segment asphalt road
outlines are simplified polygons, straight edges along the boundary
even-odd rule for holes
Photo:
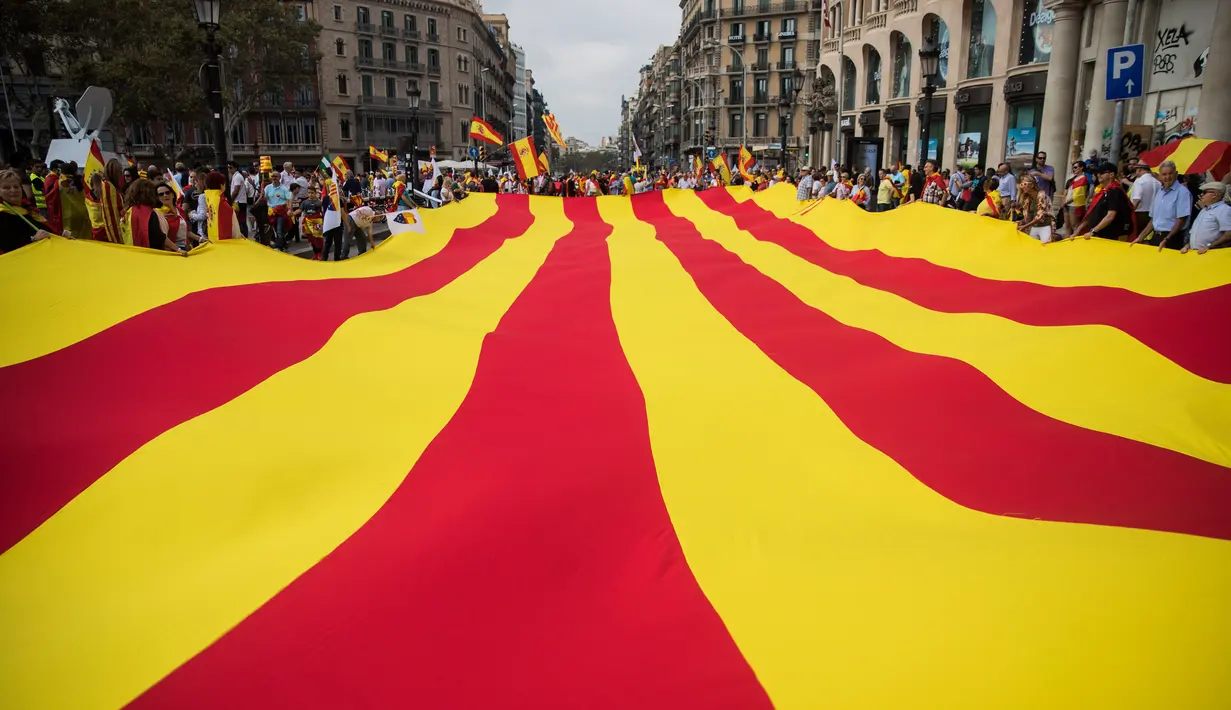
[[[311,259],[313,254],[311,246],[306,239],[298,242],[291,242],[288,248],[288,253],[303,258]],[[375,243],[380,244],[389,234],[387,226],[382,223],[377,223],[373,225],[372,237]],[[348,255],[352,257],[357,256],[358,252],[353,242]]]

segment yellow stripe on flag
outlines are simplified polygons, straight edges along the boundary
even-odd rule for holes
[[[1221,436],[1218,423],[1231,420],[1231,387],[1194,375],[1119,330],[1098,325],[1035,327],[985,313],[945,313],[923,308],[898,295],[864,286],[807,262],[775,244],[759,241],[737,227],[732,218],[709,210],[692,191],[673,191],[664,196],[670,211],[695,223],[702,237],[713,240],[795,294],[800,300],[849,326],[871,331],[907,350],[950,357],[973,365],[1020,402],[1055,419],[1167,448],[1225,466],[1231,466],[1231,443]],[[1069,355],[1063,367],[1043,366],[1059,351]],[[1097,358],[1073,357],[1086,352],[1099,354]]]
[[[1224,673],[1231,616],[1224,594],[1231,583],[1231,542],[1124,528],[1042,522],[989,515],[960,507],[929,490],[892,460],[856,437],[812,391],[783,371],[713,309],[665,245],[654,240],[654,229],[633,219],[629,201],[600,199],[599,210],[616,231],[608,240],[612,263],[612,309],[621,343],[645,396],[655,463],[665,502],[691,570],[777,708],[944,708],[958,710],[1214,707]]]
[[[474,227],[496,214],[494,196],[472,195],[465,202],[470,209],[444,212],[427,209],[422,215],[427,235],[413,240],[398,240],[359,259],[347,260],[325,268],[308,260],[280,258],[254,242],[236,239],[212,244],[194,251],[189,258],[176,260],[173,269],[161,260],[132,258],[131,252],[87,239],[49,245],[58,251],[55,261],[41,260],[39,268],[11,269],[6,277],[12,293],[23,293],[23,299],[0,299],[0,322],[14,325],[21,338],[0,338],[0,366],[11,365],[61,349],[134,316],[192,293],[210,288],[264,282],[357,278],[392,273],[437,253],[448,242],[455,230]],[[56,303],[59,311],[73,314],[72,318],[48,318],[45,311],[28,308],[28,302]],[[59,277],[65,272],[75,274],[71,280]],[[143,285],[138,289],[131,286],[135,282]]]
[[[1185,268],[1160,268],[1160,259],[1170,260],[1184,258],[1177,252],[1126,248],[1115,242],[1096,238],[1051,244],[1044,247],[1006,222],[998,227],[1000,232],[966,236],[977,217],[957,210],[944,210],[921,204],[911,205],[885,213],[871,214],[847,201],[829,200],[806,215],[794,216],[799,209],[794,187],[785,185],[754,193],[742,189],[731,193],[740,201],[751,199],[777,216],[808,227],[830,245],[848,251],[877,249],[892,256],[919,258],[984,278],[1009,281],[1023,281],[1055,286],[1099,285],[1122,288],[1146,295],[1164,297],[1193,292],[1231,283],[1231,270],[1219,261],[1185,262]]]
[[[277,374],[249,392],[158,437],[131,456],[0,558],[0,605],[5,648],[15,651],[0,666],[0,705],[27,710],[50,708],[101,710],[121,707],[226,632],[349,537],[386,502],[425,448],[458,408],[471,385],[483,340],[542,265],[555,242],[571,230],[560,199],[529,198],[535,221],[525,236],[507,241],[496,253],[443,289],[386,310],[349,319],[318,354]],[[295,437],[272,437],[254,421],[295,421],[311,411],[327,411],[339,421],[364,421],[364,446],[320,448]],[[344,378],[334,376],[377,352],[404,352],[409,359],[392,368],[360,368]],[[424,327],[448,320],[449,328]]]

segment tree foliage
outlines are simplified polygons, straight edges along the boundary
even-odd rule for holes
[[[192,3],[181,0],[109,0],[102,12],[97,0],[0,0],[0,43],[23,48],[23,73],[40,74],[35,59],[60,70],[60,91],[76,94],[91,84],[110,88],[115,98],[112,125],[197,122],[208,126],[206,33],[197,25]],[[280,97],[303,86],[315,85],[319,24],[296,18],[297,4],[273,0],[244,0],[224,3],[217,41],[220,48],[225,123],[228,133],[265,94]]]

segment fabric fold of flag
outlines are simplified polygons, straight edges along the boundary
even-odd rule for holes
[[[537,153],[532,136],[527,136],[510,144],[510,150],[520,179],[525,180],[537,177],[541,172]]]

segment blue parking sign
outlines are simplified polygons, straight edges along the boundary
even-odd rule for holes
[[[1145,48],[1143,43],[1112,48],[1108,50],[1106,65],[1106,101],[1118,101],[1141,97],[1144,93]]]

